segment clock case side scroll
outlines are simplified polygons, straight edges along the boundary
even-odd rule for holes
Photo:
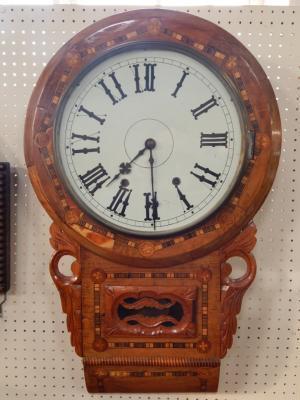
[[[279,114],[274,94],[265,74],[252,55],[237,40],[214,24],[191,15],[165,10],[141,10],[114,16],[98,22],[77,35],[58,52],[44,72],[31,99],[26,120],[25,153],[31,181],[40,200],[54,221],[52,229],[52,243],[56,251],[50,267],[52,276],[61,296],[63,309],[68,315],[68,327],[77,353],[83,356],[88,390],[92,392],[107,391],[216,391],[218,383],[220,359],[231,345],[236,328],[236,315],[240,310],[243,295],[255,277],[255,261],[251,253],[255,240],[256,229],[253,225],[247,226],[269,191],[275,175],[279,159],[281,132]],[[217,212],[200,226],[170,238],[142,239],[114,232],[91,218],[70,198],[59,176],[54,162],[53,129],[59,101],[82,69],[121,43],[152,40],[171,41],[196,50],[231,78],[245,106],[248,124],[255,133],[255,143],[253,157],[227,201]],[[238,280],[231,280],[228,260],[233,256],[241,256],[247,264],[247,273]],[[58,260],[65,254],[73,255],[77,260],[72,267],[72,278],[67,278],[59,273]],[[156,326],[149,329],[149,320],[140,316],[139,308],[141,304],[156,308]],[[172,326],[165,326],[162,309],[167,310]],[[133,314],[135,319],[134,325],[128,323]],[[165,304],[160,304],[163,295]]]

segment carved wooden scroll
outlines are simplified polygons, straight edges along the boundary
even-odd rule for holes
[[[82,356],[82,338],[81,315],[81,282],[79,258],[79,246],[70,240],[58,226],[53,223],[50,228],[51,237],[50,242],[52,246],[56,251],[50,262],[50,274],[60,294],[63,312],[67,313],[67,326],[68,330],[71,334],[71,343],[75,348],[76,353],[80,356]],[[61,273],[58,265],[61,257],[68,255],[75,257],[76,261],[72,263],[71,268],[72,276],[67,276]]]
[[[256,235],[256,228],[254,224],[251,224],[233,241],[229,245],[222,249],[222,254],[223,262],[221,265],[221,282],[222,286],[221,301],[221,348],[220,357],[222,358],[227,354],[227,349],[231,348],[233,341],[233,336],[236,332],[237,326],[237,315],[240,311],[243,297],[246,291],[254,279],[256,274],[256,264],[254,256],[250,253],[256,242],[255,233]],[[247,271],[243,276],[237,279],[230,278],[230,274],[232,270],[231,266],[227,261],[229,258],[238,256],[242,258],[247,263]]]

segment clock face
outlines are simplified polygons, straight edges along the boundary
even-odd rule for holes
[[[138,235],[163,235],[172,234],[188,228],[202,221],[214,212],[226,200],[238,178],[243,164],[245,151],[245,136],[239,103],[228,83],[209,66],[201,60],[172,48],[154,48],[132,48],[113,54],[82,73],[77,81],[72,86],[60,107],[55,128],[55,140],[56,158],[62,178],[75,201],[87,212],[101,222],[117,230]]]

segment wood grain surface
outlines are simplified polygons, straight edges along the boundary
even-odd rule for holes
[[[58,51],[46,67],[37,84],[29,104],[25,128],[25,155],[31,181],[40,201],[54,222],[51,228],[51,243],[56,251],[50,263],[51,275],[60,293],[63,310],[66,314],[72,343],[77,353],[83,357],[87,387],[90,392],[160,392],[216,391],[218,386],[220,360],[231,346],[237,325],[235,316],[240,312],[243,295],[255,277],[256,265],[251,251],[255,244],[255,226],[249,224],[270,190],[277,169],[281,143],[281,125],[275,96],[266,75],[256,60],[246,48],[231,35],[212,23],[188,14],[165,10],[139,10],[115,15],[97,22],[76,35]],[[114,231],[85,213],[69,194],[57,168],[54,147],[54,135],[55,119],[62,101],[70,86],[82,70],[115,49],[144,42],[159,43],[170,43],[195,53],[210,64],[231,83],[245,113],[246,132],[254,138],[254,145],[239,181],[224,204],[205,221],[187,231],[163,238],[139,238]],[[248,264],[245,275],[235,280],[230,277],[230,259],[233,255],[240,257]],[[75,259],[70,277],[59,272],[59,260],[66,255],[72,255]]]

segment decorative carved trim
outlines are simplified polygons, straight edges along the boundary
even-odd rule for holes
[[[196,367],[208,367],[210,368],[219,367],[220,361],[216,359],[204,359],[192,358],[170,357],[116,357],[104,358],[98,357],[100,358],[83,358],[83,365],[94,366],[118,366],[129,367],[133,366],[154,367]]]
[[[74,256],[75,258],[79,258],[79,245],[75,242],[70,239],[62,230],[59,226],[54,223],[52,223],[50,227],[50,243],[53,248],[57,251],[68,251],[68,254]]]
[[[172,335],[195,336],[195,317],[194,312],[197,293],[195,287],[162,287],[108,286],[104,288],[105,316],[103,320],[104,326],[104,333],[106,336],[117,335],[131,335],[154,336],[166,334]]]
[[[50,242],[52,246],[56,251],[50,262],[50,274],[60,294],[62,308],[63,312],[67,314],[67,328],[71,335],[71,343],[75,348],[76,353],[80,356],[82,356],[82,338],[81,315],[81,282],[79,258],[79,246],[74,242],[70,240],[58,226],[53,223],[50,228],[51,237]],[[60,259],[67,254],[76,258],[76,259],[71,266],[72,276],[67,276],[61,273],[58,266]]]
[[[98,359],[84,359],[84,369],[86,378],[87,388],[90,393],[104,392],[109,391],[110,385],[115,384],[118,392],[128,392],[130,383],[126,378],[145,378],[140,381],[138,387],[134,386],[132,391],[139,392],[169,392],[171,386],[176,392],[191,391],[204,392],[208,391],[212,392],[217,390],[218,384],[220,365],[220,361],[214,359],[206,360],[183,358],[185,359],[176,358],[154,357],[150,358],[136,357],[114,357],[116,358]],[[179,377],[191,377],[194,379],[185,381],[184,387],[181,381],[175,380]],[[163,378],[162,380],[148,379],[149,378]],[[166,363],[162,363],[161,360],[166,360]],[[134,383],[139,383],[136,379]]]
[[[211,342],[206,339],[208,338],[204,338],[198,342],[196,348],[197,346],[197,350],[201,353],[207,353],[211,348]]]
[[[255,236],[257,231],[255,224],[252,221],[237,237],[221,250],[225,256],[226,259],[236,256],[240,256],[239,252],[242,252],[246,254],[250,253],[253,249],[257,241]]]
[[[161,348],[167,349],[165,348],[172,349],[192,349],[197,347],[197,344],[192,342],[148,342],[150,341],[144,342],[135,342],[129,341],[131,342],[110,342],[108,343],[108,347],[112,349],[131,348],[139,348],[143,349],[146,348],[152,348],[156,349]]]
[[[202,338],[200,343],[198,343],[197,349],[201,352],[207,352],[210,348],[210,343],[208,339],[208,282],[209,278],[206,280],[202,280],[201,295],[201,317],[202,323],[201,334]]]
[[[126,272],[108,273],[107,276],[108,279],[163,279],[189,279],[193,280],[196,279],[200,279],[199,277],[202,273],[202,269],[199,273],[187,272]]]
[[[254,279],[256,274],[256,264],[255,259],[251,252],[255,245],[256,241],[255,235],[257,230],[254,224],[252,223],[238,236],[227,246],[221,250],[222,255],[221,274],[222,293],[221,296],[221,346],[220,357],[222,358],[227,354],[227,349],[231,348],[233,341],[233,336],[236,332],[237,326],[237,315],[240,311],[243,297],[246,291]],[[237,279],[233,279],[229,276],[232,269],[231,265],[227,261],[228,259],[235,256],[243,258],[247,265],[247,271],[243,276]]]
[[[132,377],[136,378],[155,377],[183,377],[181,376],[188,377],[193,376],[197,377],[198,376],[198,372],[194,371],[130,371],[118,370],[114,370],[112,371],[106,371],[106,373],[108,377],[117,378],[121,378]],[[100,376],[103,380],[103,373],[101,370],[100,375]]]

